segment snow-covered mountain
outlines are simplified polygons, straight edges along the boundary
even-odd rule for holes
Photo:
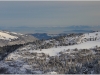
[[[19,44],[23,44],[29,42],[31,42],[37,40],[37,38],[35,38],[35,37],[30,35],[26,35],[19,33],[12,32],[6,31],[0,31],[0,46],[10,45]]]
[[[56,73],[61,74],[75,73],[82,74],[88,73],[89,74],[95,74],[100,73],[99,68],[100,70],[100,58],[99,60],[100,54],[100,32],[94,32],[92,33],[87,33],[78,35],[74,34],[66,35],[68,36],[63,36],[53,39],[37,41],[38,42],[31,43],[20,48],[19,48],[13,52],[8,55],[4,60],[0,62],[0,68],[4,70],[4,73],[9,73],[16,74],[14,73],[23,74],[56,74]],[[14,34],[13,37],[15,39]],[[12,37],[8,36],[11,38],[13,38]]]

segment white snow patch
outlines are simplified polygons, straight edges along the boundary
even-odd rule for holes
[[[10,35],[10,34],[0,31],[0,39],[8,40],[13,39],[17,39],[18,37]]]
[[[47,72],[47,74],[57,74],[57,72],[53,71],[51,72]]]
[[[98,46],[100,46],[100,40],[96,40],[98,41],[88,41],[80,44],[67,46],[58,46],[57,48],[53,47],[55,48],[43,49],[41,51],[39,50],[32,50],[33,52],[42,53],[49,54],[50,56],[54,56],[58,54],[59,52],[70,49],[76,49],[74,48],[81,49],[88,49],[93,48],[97,45]],[[69,53],[72,51],[70,50],[71,51],[67,53]]]
[[[24,34],[13,32],[10,33],[18,35],[22,35]]]

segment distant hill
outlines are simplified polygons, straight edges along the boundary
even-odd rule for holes
[[[78,30],[73,30],[67,31],[67,30],[62,33],[54,34],[43,33],[39,33],[29,34],[31,35],[41,40],[42,39],[46,39],[44,40],[49,39],[50,39],[50,38],[59,36],[66,35],[72,33],[78,33],[76,34],[81,33],[86,33],[95,32],[92,30],[80,30],[76,29]]]
[[[12,32],[6,31],[2,31],[1,29],[0,34],[0,46],[10,45],[19,44],[23,44],[29,42],[31,42],[37,40],[37,38],[35,38],[35,37],[31,35],[27,35],[19,33]]]
[[[33,33],[35,34],[30,34],[37,38],[41,40],[42,39],[47,39],[52,38],[52,36],[48,36],[47,33]]]

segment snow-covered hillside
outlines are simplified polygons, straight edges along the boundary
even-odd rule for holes
[[[54,56],[59,55],[59,52],[64,51],[66,52],[69,48],[71,50],[67,53],[70,53],[72,50],[77,48],[78,49],[88,49],[93,48],[97,46],[100,46],[100,32],[95,32],[93,33],[86,33],[80,36],[70,37],[67,38],[66,36],[64,39],[64,41],[66,41],[65,39],[67,39],[67,43],[68,42],[72,42],[73,40],[75,44],[74,45],[62,46],[56,46],[58,47],[53,46],[52,48],[44,49],[39,50],[41,49],[37,49],[35,50],[36,45],[34,45],[30,44],[26,46],[23,48],[22,49],[22,50],[26,49],[24,50],[28,50],[28,51],[33,53],[34,52],[39,53],[43,53],[47,54],[51,56]],[[49,41],[53,41],[51,40],[47,40],[45,41],[41,44],[48,43],[52,43]],[[60,43],[54,40],[56,45],[57,44]],[[75,41],[76,40],[78,41]]]
[[[51,56],[56,56],[58,54],[59,56],[59,52],[62,52],[60,51],[64,52],[63,51],[69,53],[73,51],[72,50],[76,48],[79,49],[88,49],[93,48],[97,46],[100,46],[100,40],[96,40],[98,41],[90,41],[79,44],[75,45],[67,46],[60,46],[56,48],[54,47],[55,48],[43,49],[41,51],[39,50],[33,50],[35,51],[32,50],[31,52],[43,53],[48,54]],[[71,50],[68,52],[67,51],[69,49]]]
[[[15,36],[14,36],[6,32],[0,31],[0,39],[6,40],[17,39],[19,37]]]
[[[64,38],[69,40],[68,41],[68,42],[72,42],[72,41],[77,44],[66,46],[59,46],[51,48],[39,50],[31,50],[31,49],[30,47],[31,52],[43,53],[48,54],[51,56],[56,56],[58,54],[59,56],[59,52],[69,50],[67,49],[71,49],[68,53],[70,53],[70,51],[73,51],[71,50],[76,48],[79,49],[88,49],[93,48],[97,46],[100,46],[100,32],[96,32],[92,33],[86,33],[80,36],[70,37],[67,38],[67,37]],[[44,42],[48,43],[53,40],[47,40]],[[56,40],[56,44],[59,44],[57,42]],[[67,40],[63,40],[65,41]],[[75,41],[76,40],[78,41]],[[31,46],[32,48],[32,45]],[[27,49],[27,46],[26,47]]]
[[[71,72],[70,71],[71,68],[75,73],[79,73],[80,74],[84,72],[87,72],[90,74],[93,73],[98,73],[96,69],[94,68],[98,68],[97,65],[99,65],[99,61],[94,63],[93,59],[94,60],[97,60],[100,54],[98,56],[98,54],[100,50],[100,32],[94,32],[92,33],[87,33],[80,35],[75,35],[65,36],[58,39],[52,39],[40,41],[34,42],[36,43],[31,43],[20,48],[19,48],[15,51],[11,53],[2,61],[0,63],[3,68],[6,68],[6,72],[14,74],[16,73],[21,74],[27,74],[25,73],[34,74],[45,74],[43,73],[50,74],[54,74],[59,73],[57,74],[68,73],[73,73]],[[96,65],[97,66],[92,67],[90,70],[91,64],[88,63],[92,63]],[[86,68],[85,71],[83,71],[85,67],[86,66]],[[89,70],[87,71],[86,70],[87,68]],[[86,65],[83,64],[87,64],[87,67]],[[73,69],[74,67],[74,71]],[[46,47],[47,46],[49,47]]]
[[[28,35],[23,34],[14,32],[4,31],[0,31],[0,46],[11,45],[18,44],[22,44],[33,41],[37,40],[34,36]]]

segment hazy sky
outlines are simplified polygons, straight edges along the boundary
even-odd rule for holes
[[[52,26],[61,26],[78,25],[92,25],[90,26],[100,25],[100,0],[99,2],[93,1],[82,1],[84,2],[80,1],[46,1],[48,2],[42,1],[21,1],[23,2],[19,1],[20,2],[14,1],[15,2],[9,1],[3,1],[5,2],[0,2],[0,26],[11,26],[15,27],[20,26],[29,26],[31,27],[38,26],[36,27],[41,26],[42,27],[47,26],[45,27]]]

